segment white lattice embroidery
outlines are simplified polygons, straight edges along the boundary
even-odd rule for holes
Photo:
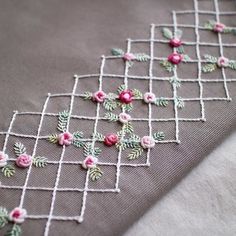
[[[84,98],[85,95],[76,93],[78,87],[80,82],[87,78],[98,78],[99,86],[97,91],[102,91],[103,85],[103,78],[116,78],[123,79],[123,84],[127,90],[129,80],[139,80],[148,81],[149,85],[149,91],[144,91],[145,95],[155,97],[155,91],[153,91],[153,81],[170,82],[172,86],[172,97],[165,97],[163,101],[172,102],[174,106],[174,117],[168,118],[155,118],[152,113],[153,103],[147,100],[145,106],[148,106],[148,114],[147,118],[135,118],[129,117],[130,121],[144,122],[148,122],[148,132],[147,137],[153,137],[153,123],[174,122],[175,126],[175,138],[157,141],[156,143],[180,143],[179,130],[179,122],[193,122],[206,121],[205,114],[205,101],[231,101],[228,88],[228,82],[235,82],[236,78],[227,78],[224,67],[219,68],[221,71],[223,80],[217,79],[202,79],[202,64],[209,61],[201,59],[200,46],[219,47],[220,51],[220,57],[224,58],[224,47],[236,47],[236,44],[223,43],[221,34],[218,34],[218,43],[204,42],[200,42],[200,37],[199,30],[207,30],[199,25],[199,15],[204,14],[212,15],[216,17],[216,21],[220,23],[220,16],[225,15],[236,16],[236,12],[219,12],[218,0],[214,0],[215,11],[205,11],[199,10],[198,4],[198,0],[194,0],[194,10],[180,11],[172,11],[173,20],[173,24],[151,25],[150,36],[148,39],[128,39],[125,62],[125,70],[123,75],[112,74],[104,73],[104,67],[107,60],[113,60],[125,57],[120,55],[104,56],[103,55],[99,74],[80,75],[75,75],[75,82],[71,93],[55,94],[48,94],[47,98],[43,106],[42,112],[21,112],[15,111],[11,121],[7,132],[0,132],[1,135],[5,135],[5,141],[3,147],[2,152],[6,154],[9,137],[28,138],[34,140],[34,145],[31,157],[35,157],[39,140],[47,140],[51,135],[41,135],[42,125],[45,117],[58,117],[60,114],[46,112],[47,107],[50,99],[58,97],[70,97],[70,104],[68,110],[68,118],[62,131],[69,132],[71,119],[92,121],[94,122],[93,133],[97,133],[99,121],[108,119],[100,115],[100,110],[101,106],[100,102],[96,103],[96,116],[73,115],[74,101],[76,97]],[[47,165],[57,165],[57,171],[55,181],[53,187],[39,187],[29,186],[29,180],[32,169],[32,164],[29,166],[23,186],[5,185],[1,185],[1,189],[14,189],[22,191],[18,208],[23,209],[27,190],[40,190],[52,192],[52,198],[48,215],[27,215],[26,218],[31,219],[47,219],[44,234],[45,236],[49,235],[50,227],[52,220],[72,221],[83,222],[88,194],[97,192],[104,193],[120,193],[119,183],[122,167],[131,167],[133,168],[150,166],[151,149],[148,147],[145,163],[123,163],[121,158],[123,149],[119,149],[116,162],[103,162],[98,159],[97,166],[112,166],[116,168],[116,175],[114,188],[106,188],[98,189],[89,187],[89,170],[86,170],[86,175],[83,188],[63,188],[58,185],[62,174],[62,166],[66,164],[69,165],[82,165],[84,161],[68,161],[64,160],[66,146],[63,145],[59,161],[47,160]],[[154,62],[159,61],[166,60],[166,58],[158,57],[154,57],[154,44],[159,43],[168,44],[169,40],[155,39],[155,30],[164,27],[170,27],[174,29],[173,37],[176,38],[178,28],[185,28],[194,29],[196,41],[192,42],[183,41],[181,45],[186,46],[190,45],[195,47],[197,59],[188,59],[187,63],[197,63],[198,71],[197,78],[193,78],[183,79],[178,76],[177,65],[173,66],[173,74],[168,77],[158,77],[153,74]],[[54,212],[57,194],[59,192],[78,192],[83,193],[81,209],[76,216],[56,215]],[[148,76],[139,76],[129,75],[131,49],[131,45],[137,43],[145,43],[149,44],[149,55],[145,55],[145,61],[149,62]],[[40,118],[37,135],[30,135],[12,132],[13,124],[17,117],[26,115],[39,116]],[[200,117],[192,118],[179,117],[179,108],[183,107],[185,103],[194,101],[200,103]],[[178,95],[178,89],[184,82],[195,83],[199,85],[199,96],[194,98],[180,98]],[[223,83],[225,93],[225,97],[203,97],[204,83],[214,83],[218,84]],[[177,15],[193,14],[195,19],[195,25],[181,24],[177,24]],[[82,139],[92,143],[92,148],[94,148],[96,140],[96,136]],[[121,140],[125,137],[122,129]],[[173,47],[173,53],[177,52],[177,48]],[[10,158],[6,161],[15,161],[15,159]],[[131,60],[136,60],[133,56]],[[125,113],[124,107],[122,112]]]

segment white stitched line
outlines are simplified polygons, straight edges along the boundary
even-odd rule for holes
[[[44,113],[46,109],[50,96],[50,94],[49,93],[43,107],[41,116],[40,121],[37,132],[37,136],[35,142],[32,154],[32,158],[34,158],[36,152],[38,141],[38,137],[40,134],[41,129],[43,121],[44,115]],[[26,189],[29,179],[33,164],[32,162],[27,171],[27,173],[25,181],[22,192],[19,206],[21,208],[23,208],[24,200],[26,192]]]
[[[201,64],[201,58],[200,51],[199,47],[200,37],[198,30],[199,21],[198,8],[198,0],[194,0],[194,7],[196,11],[195,14],[195,27],[196,45],[196,54],[199,61],[198,64],[198,76],[199,94],[200,100],[201,112],[201,116],[203,121],[206,121],[205,116],[205,110],[204,101],[202,100],[203,92],[203,86],[201,82],[202,69]]]
[[[115,187],[117,190],[117,192],[120,192],[119,185],[120,174],[120,170],[121,160],[122,152],[121,147],[118,152],[117,162],[116,169],[117,169],[116,174],[116,178]],[[125,64],[124,79],[125,90],[126,89],[128,88],[128,77],[129,67],[127,61]],[[130,39],[127,39],[127,53],[130,53],[131,47],[131,43]],[[125,133],[124,132],[123,125],[122,127],[122,131],[120,140],[122,141],[124,137]],[[122,106],[122,112],[125,112],[124,108]]]
[[[88,168],[86,175],[85,185],[83,195],[81,210],[80,215],[78,218],[78,222],[81,223],[83,222],[83,219],[86,207],[87,193],[88,186],[89,180],[89,170]],[[99,84],[99,91],[103,90],[102,89],[102,82],[104,67],[106,58],[104,57],[106,56],[102,56],[102,61],[100,69]],[[97,129],[99,117],[100,105],[100,103],[97,103],[96,115],[96,119],[94,124],[94,128],[93,132],[94,134],[97,133]],[[92,149],[94,150],[96,139],[94,135],[92,142]]]
[[[207,14],[211,15],[209,14],[215,15],[215,12],[214,11],[210,11],[198,10],[194,9],[196,10],[189,10],[179,11],[179,10],[175,12],[178,14],[183,14],[194,13],[196,12],[200,14]],[[227,12],[223,12],[219,13],[221,15],[236,15],[236,12],[234,11],[230,12],[231,11]]]
[[[153,24],[151,24],[150,31],[150,38],[149,42],[150,46],[150,53],[149,70],[149,92],[152,93],[152,89],[153,85],[152,83],[153,71],[153,66],[154,48],[154,44],[153,39],[154,41],[154,35],[155,25]],[[150,102],[148,105],[148,121],[149,133],[149,137],[152,137],[152,105]],[[148,148],[147,153],[146,165],[150,165],[150,148]]]
[[[14,113],[11,120],[8,130],[6,134],[6,135],[2,151],[4,152],[2,153],[5,153],[9,137],[9,135],[12,129],[13,124],[15,120],[16,116],[18,112],[19,111],[14,111]]]
[[[179,130],[178,113],[178,109],[176,100],[177,98],[177,91],[176,86],[173,82],[172,86],[173,88],[174,106],[175,120],[175,127],[176,125],[175,132],[175,137],[177,142],[180,143],[179,136]],[[176,37],[177,25],[176,13],[177,12],[173,11],[172,14],[174,26],[174,37]],[[174,77],[177,78],[178,78],[177,71],[177,65],[175,65],[174,68]],[[176,52],[176,50],[177,49],[173,48],[173,52]]]
[[[226,96],[229,102],[230,100],[231,102],[231,99],[229,95],[229,92],[227,86],[227,81],[225,72],[225,68],[223,66],[221,69],[223,78],[224,80],[224,87]],[[219,11],[218,1],[216,0],[214,0],[215,10],[216,21],[219,22],[220,22]],[[222,40],[221,33],[218,33],[218,42],[220,46],[220,56],[223,57],[224,55],[223,51]]]
[[[56,199],[57,188],[58,188],[60,178],[62,166],[62,162],[64,157],[65,149],[65,145],[63,145],[63,147],[59,162],[58,167],[57,174],[55,182],[54,189],[52,195],[52,197],[50,209],[49,216],[45,227],[44,236],[47,236],[49,233],[49,231],[51,223],[53,213],[54,209],[54,207]],[[67,124],[66,131],[69,131],[70,117],[72,113],[73,108],[74,98],[73,94],[75,93],[78,81],[78,79],[76,76],[75,81],[72,94],[71,97],[69,113],[68,120]]]

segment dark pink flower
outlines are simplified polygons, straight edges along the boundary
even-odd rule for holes
[[[118,140],[118,136],[115,134],[109,134],[105,136],[104,143],[106,146],[112,146],[116,144]]]
[[[24,209],[17,207],[13,209],[9,214],[9,220],[15,223],[19,223],[17,224],[23,223],[27,214],[27,211]]]
[[[123,103],[128,104],[132,102],[133,98],[133,94],[131,90],[126,90],[122,91],[119,95],[119,100]]]
[[[168,61],[172,63],[173,64],[177,65],[183,60],[183,56],[180,54],[176,52],[173,53],[168,56]]]

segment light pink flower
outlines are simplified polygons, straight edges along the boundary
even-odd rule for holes
[[[145,102],[148,103],[150,103],[155,102],[156,98],[155,94],[154,94],[150,92],[146,92],[144,95],[144,97],[143,97]]]
[[[67,146],[71,144],[73,140],[73,136],[72,134],[68,132],[64,132],[64,133],[58,135],[58,143],[61,145],[65,145]]]
[[[17,224],[23,223],[27,214],[27,211],[24,209],[17,207],[13,209],[9,214],[9,220],[15,223],[19,223]]]
[[[99,102],[100,103],[104,102],[105,98],[106,98],[106,94],[102,91],[98,91],[94,93],[93,96],[93,101]]]
[[[5,167],[3,166],[7,165],[8,155],[3,152],[0,152],[0,167]]]
[[[177,38],[174,38],[169,41],[169,45],[172,47],[180,47],[182,45],[182,41],[181,40]]]
[[[87,156],[84,161],[83,160],[82,167],[85,169],[92,168],[96,167],[96,165],[98,161],[99,160],[95,157],[91,156]]]
[[[217,63],[218,66],[221,67],[227,67],[229,64],[229,59],[225,57],[219,57]]]
[[[178,65],[183,59],[183,55],[180,54],[176,52],[173,53],[168,56],[168,61],[172,63],[173,64]]]
[[[130,61],[136,59],[135,55],[131,53],[126,53],[123,55],[123,59],[126,61]]]
[[[24,153],[17,157],[16,162],[16,164],[18,167],[25,168],[30,166],[32,162],[32,158],[31,156]]]
[[[223,24],[219,22],[218,22],[216,23],[215,24],[213,30],[214,31],[219,33],[223,32],[226,26]]]
[[[155,145],[155,141],[152,137],[148,136],[144,136],[143,138],[142,136],[141,142],[141,146],[145,149],[149,148],[153,148]]]
[[[128,123],[130,121],[131,117],[129,114],[125,113],[120,113],[119,116],[119,121],[122,123]]]

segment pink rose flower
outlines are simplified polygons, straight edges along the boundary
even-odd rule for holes
[[[169,41],[169,45],[172,47],[180,47],[182,45],[182,41],[181,40],[177,38],[174,38]]]
[[[214,32],[218,32],[219,33],[223,32],[226,26],[223,24],[219,22],[215,23],[213,30]]]
[[[135,55],[131,53],[125,53],[123,57],[124,61],[130,61],[136,59]]]
[[[173,53],[168,56],[168,61],[172,63],[173,64],[177,65],[183,60],[183,56],[180,54],[176,52]]]
[[[98,161],[99,160],[95,157],[91,156],[87,156],[84,161],[83,160],[82,167],[85,169],[92,168],[96,167],[96,165]]]
[[[142,136],[141,142],[141,146],[145,149],[149,148],[153,148],[155,145],[155,141],[152,137],[148,136],[144,136],[143,138]]]
[[[106,135],[106,136],[104,140],[104,144],[107,146],[111,146],[116,144],[118,140],[118,136],[115,134],[110,134]]]
[[[155,102],[156,98],[155,94],[154,94],[150,92],[146,92],[144,95],[144,100],[146,103],[150,103]]]
[[[98,91],[94,93],[93,96],[93,101],[99,102],[100,103],[104,102],[105,98],[106,98],[106,94],[102,91]]]
[[[23,223],[27,214],[27,211],[24,209],[17,207],[13,209],[9,214],[9,220],[15,223],[19,223],[17,224]]]
[[[221,67],[227,67],[229,64],[229,59],[225,57],[219,57],[217,63],[218,66]]]
[[[25,168],[30,166],[32,162],[32,158],[31,156],[24,153],[17,157],[16,162],[16,164],[18,167]]]
[[[7,165],[8,155],[3,152],[0,152],[0,167],[5,167],[3,166]]]
[[[133,94],[131,90],[126,90],[122,91],[119,95],[119,100],[123,103],[128,104],[132,102],[133,98]]]
[[[128,123],[130,121],[131,117],[129,114],[125,113],[120,113],[119,116],[119,121],[122,123]]]
[[[64,133],[58,135],[58,143],[61,145],[65,145],[67,146],[71,144],[73,140],[73,136],[72,134],[68,132],[64,132]]]

